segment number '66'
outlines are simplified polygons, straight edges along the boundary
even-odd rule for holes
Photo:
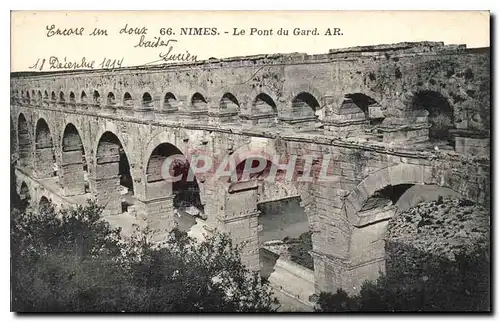
[[[163,35],[172,35],[172,28],[161,28],[160,30],[160,34]]]

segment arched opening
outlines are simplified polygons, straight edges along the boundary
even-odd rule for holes
[[[274,126],[277,122],[277,108],[275,103],[271,97],[264,93],[260,93],[254,100],[251,107],[251,115],[247,116],[241,116],[244,118],[250,118],[250,124],[266,128]]]
[[[94,90],[93,95],[93,101],[94,105],[95,105],[99,106],[100,104],[100,95],[98,91],[96,90]]]
[[[28,105],[29,104],[31,100],[29,91],[26,91],[25,101]]]
[[[362,279],[371,280],[376,280],[379,276],[379,271],[384,271],[386,260],[386,243],[385,236],[389,226],[390,219],[403,212],[407,211],[413,207],[422,203],[430,202],[434,202],[444,198],[455,198],[461,196],[456,192],[449,188],[436,185],[424,185],[409,183],[400,183],[402,184],[389,185],[376,190],[363,204],[357,215],[363,218],[373,218],[371,223],[360,226],[352,229],[349,250],[350,256],[354,266],[368,265]],[[426,214],[407,214],[413,216],[426,216]]]
[[[412,111],[421,111],[423,110],[428,111],[428,119],[430,124],[429,137],[431,141],[445,141],[452,142],[453,138],[449,130],[454,128],[454,119],[453,108],[445,97],[438,92],[432,91],[420,91],[415,94],[412,101],[411,106]]]
[[[173,145],[169,143],[162,143],[155,148],[151,154],[148,161],[146,172],[149,195],[148,197],[157,199],[167,196],[174,195],[173,204],[176,214],[175,219],[178,225],[178,229],[188,232],[192,226],[196,224],[196,217],[204,218],[204,210],[200,196],[200,190],[198,182],[191,169],[188,161],[181,151]]]
[[[261,277],[274,283],[280,283],[275,272],[277,268],[290,262],[299,265],[306,274],[311,274],[314,269],[313,259],[308,252],[312,250],[311,233],[307,216],[304,209],[301,205],[301,199],[294,181],[299,173],[288,174],[286,170],[282,170],[264,156],[255,155],[246,158],[236,165],[236,181],[243,182],[249,180],[256,180],[258,184],[257,210],[259,210],[258,225],[258,240],[260,271]]]
[[[484,263],[489,267],[489,262],[476,262],[473,258],[480,252],[477,247],[486,241],[489,245],[490,212],[469,200],[463,199],[459,193],[449,188],[436,185],[429,185],[406,183],[404,179],[401,184],[391,185],[379,188],[364,204],[360,215],[374,218],[371,223],[352,229],[349,244],[349,255],[352,266],[360,268],[350,271],[359,287],[366,280],[376,280],[379,276],[380,272],[384,272],[384,278],[378,281],[381,290],[391,298],[395,295],[417,296],[418,300],[412,303],[412,309],[424,301],[432,307],[444,304],[436,297],[445,297],[442,302],[448,302],[448,295],[454,296],[458,289],[466,289],[460,283],[470,284],[468,275],[471,271],[475,275],[485,273],[480,268]],[[455,256],[464,250],[472,257],[459,256],[466,261],[457,260]],[[454,285],[449,288],[445,285],[451,281]]]
[[[230,112],[233,111],[239,111],[240,106],[238,101],[235,96],[230,93],[225,93],[222,97],[219,105],[221,110]]]
[[[24,182],[23,181],[20,187],[20,194],[21,211],[22,211],[29,207],[31,202],[31,197],[29,189],[26,183]]]
[[[32,167],[32,146],[31,135],[29,131],[29,127],[25,116],[21,113],[18,119],[18,138],[19,160],[19,166],[24,167]]]
[[[55,163],[55,158],[53,142],[51,133],[48,125],[46,121],[42,118],[40,118],[37,123],[36,127],[35,138],[35,169],[37,177],[42,178],[49,178],[55,176],[57,172],[57,167]]]
[[[277,114],[277,108],[275,103],[271,97],[266,94],[262,93],[260,93],[255,99],[252,105],[252,115],[265,114]]]
[[[113,106],[115,105],[115,95],[111,92],[109,92],[107,96],[107,105],[112,107]]]
[[[76,103],[75,95],[74,92],[71,91],[69,97],[69,101],[71,105],[75,105]]]
[[[44,91],[43,100],[43,105],[45,106],[49,106],[49,98],[47,90]]]
[[[52,91],[51,94],[51,101],[52,105],[58,104],[57,103],[57,99],[56,95],[54,91]]]
[[[50,206],[51,203],[47,197],[43,196],[42,196],[39,202],[39,211],[41,211],[43,212],[48,210]]]
[[[43,97],[41,92],[40,89],[37,93],[37,103],[41,105],[43,104]]]
[[[105,132],[100,138],[96,152],[96,178],[98,182],[96,187],[97,193],[97,199],[100,204],[105,205],[110,214],[120,214],[129,210],[129,207],[133,206],[135,202],[133,182],[130,170],[130,165],[126,154],[120,141],[116,135],[110,132]]]
[[[142,99],[142,104],[143,108],[145,108],[149,109],[153,108],[153,100],[150,94],[146,92],[146,93],[143,94]]]
[[[170,92],[169,92],[165,94],[163,104],[163,108],[166,110],[173,110],[177,108],[177,100],[174,94]]]
[[[207,102],[203,95],[197,92],[198,93],[193,94],[191,101],[191,105],[194,110],[203,110],[207,108]]]
[[[315,116],[317,111],[319,110],[320,106],[316,98],[310,94],[305,92],[300,92],[292,101],[292,105],[291,116],[300,118],[305,117],[311,117]]]
[[[65,103],[65,96],[63,92],[61,91],[59,95],[59,104],[63,105],[64,107]]]
[[[74,195],[78,195],[89,192],[89,185],[85,153],[79,132],[73,124],[69,123],[64,129],[62,143],[62,162],[60,172],[60,182],[66,196]]]
[[[124,107],[128,107],[128,108],[133,106],[133,101],[132,97],[130,93],[126,92],[124,95],[123,99],[123,103]]]
[[[384,117],[380,105],[372,98],[362,93],[353,93],[351,94],[346,94],[345,97],[346,99],[343,101],[341,109],[346,109],[359,108],[363,112],[366,119],[370,119],[370,123],[373,125],[377,125],[381,123]]]
[[[87,100],[87,96],[84,90],[83,92],[82,90],[81,95],[80,101],[82,105],[86,105],[88,103]]]

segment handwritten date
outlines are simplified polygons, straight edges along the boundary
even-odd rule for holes
[[[66,57],[61,58],[56,56],[50,56],[48,59],[44,58],[38,58],[34,65],[29,66],[29,69],[40,71],[51,70],[74,70],[97,69],[111,69],[123,67],[122,66],[124,58],[118,59],[113,59],[105,57],[101,60],[98,61],[89,59],[85,57],[75,60],[71,60]]]

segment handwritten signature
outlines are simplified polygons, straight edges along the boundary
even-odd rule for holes
[[[173,46],[177,43],[177,39],[169,39],[165,40],[160,37],[161,36],[155,37],[151,40],[146,40],[146,35],[141,35],[138,43],[133,48],[152,48],[167,47],[167,52],[159,52],[159,59],[145,64],[146,65],[157,63],[162,61],[169,62],[197,62],[197,55],[193,54],[186,50],[183,52],[176,51],[175,47]]]

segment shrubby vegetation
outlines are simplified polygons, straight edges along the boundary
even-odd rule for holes
[[[237,247],[233,246],[227,235],[217,234],[199,244],[180,231],[174,230],[167,241],[161,247],[151,244],[146,235],[138,236],[128,243],[121,239],[119,229],[114,229],[106,222],[100,220],[102,208],[93,203],[64,210],[56,210],[50,206],[38,212],[21,211],[17,209],[21,200],[12,195],[12,200],[17,207],[12,211],[11,226],[11,268],[12,310],[18,312],[267,312],[275,310],[277,304],[267,286],[262,284],[258,275],[249,273],[241,262]]]
[[[303,233],[297,238],[285,238],[284,242],[289,244],[288,249],[290,253],[290,259],[294,262],[311,270],[314,270],[314,262],[312,257],[309,253],[312,249],[312,238],[311,240],[312,232],[308,231]]]
[[[358,311],[490,311],[490,269],[489,212],[465,200],[454,199],[446,200],[439,198],[437,202],[422,202],[391,220],[386,237],[386,274],[373,282],[366,282],[362,285],[359,295],[351,296],[339,289],[336,294],[326,293],[320,294],[317,310],[331,312]]]
[[[490,271],[489,250],[483,246],[479,246],[474,254],[461,253],[453,262],[444,257],[430,259],[410,247],[406,249],[408,256],[402,257],[397,266],[376,281],[364,283],[359,294],[355,296],[348,296],[344,290],[338,290],[336,294],[328,293],[320,293],[317,311],[330,312],[361,311],[490,311]],[[420,262],[418,267],[413,266],[415,263],[414,259],[426,257],[428,260]]]

